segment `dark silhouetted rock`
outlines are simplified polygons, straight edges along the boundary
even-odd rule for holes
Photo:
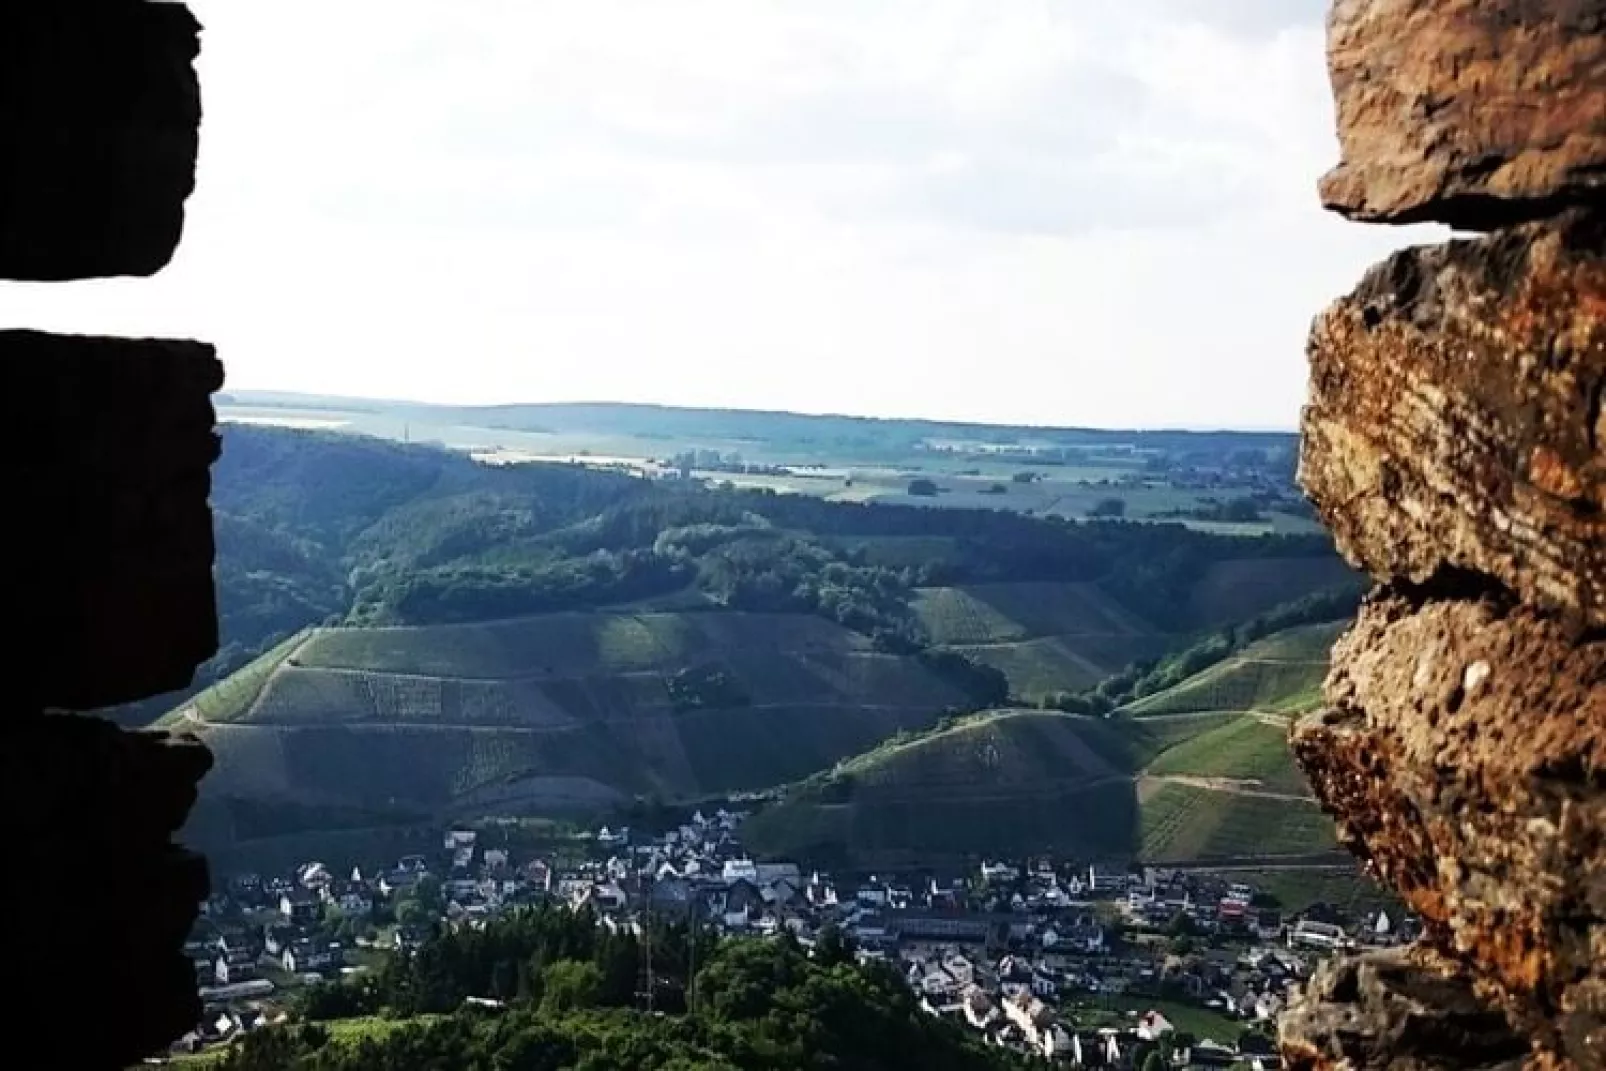
[[[1326,692],[1330,709],[1300,721],[1293,734],[1294,750],[1324,806],[1337,818],[1340,837],[1423,916],[1426,942],[1463,964],[1482,994],[1497,999],[1538,1048],[1587,1068],[1606,1065],[1606,655],[1606,635],[1579,631],[1500,597],[1419,602],[1412,596],[1375,596],[1336,648]]]
[[[1304,417],[1301,480],[1348,558],[1377,577],[1424,581],[1449,568],[1488,574],[1534,604],[1562,610],[1597,626],[1606,623],[1606,262],[1606,216],[1575,213],[1553,223],[1531,223],[1473,240],[1402,251],[1370,271],[1358,289],[1318,317],[1310,337],[1311,395]]]
[[[23,706],[86,709],[120,703],[182,687],[217,649],[209,468],[218,451],[210,394],[221,385],[222,372],[210,346],[192,342],[134,341],[0,331],[0,382],[11,405],[7,423],[15,491],[10,504],[16,546],[9,607],[20,627],[10,652],[27,673],[12,672],[12,694]]]
[[[1355,219],[1400,223],[1435,220],[1465,229],[1483,230],[1550,214],[1571,203],[1606,203],[1606,0],[1335,0],[1329,19],[1328,58],[1337,109],[1342,163],[1320,182],[1325,205]]]
[[[181,950],[209,888],[205,861],[173,845],[171,838],[196,795],[197,783],[210,766],[210,754],[193,738],[126,732],[101,720],[77,716],[8,716],[4,749],[0,749],[0,821],[7,849],[7,872],[14,876],[2,894],[8,927],[8,953],[27,980],[7,1000],[6,1019],[14,1035],[38,1038],[53,1052],[50,1066],[114,1069],[128,1067],[194,1027],[202,1013],[192,966]],[[82,993],[97,1010],[86,1022]]]
[[[193,189],[201,108],[193,62],[199,51],[199,25],[183,5],[131,0],[8,0],[0,17],[0,278],[50,281],[102,276],[151,275],[169,263],[182,233],[185,201]]]

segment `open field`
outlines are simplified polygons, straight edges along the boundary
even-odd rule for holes
[[[1291,455],[1295,443],[1291,434],[1143,432],[1011,427],[601,404],[452,407],[388,401],[253,392],[219,397],[218,410],[223,422],[322,430],[439,445],[498,463],[549,461],[613,467],[657,476],[671,459],[685,455],[705,459],[691,470],[701,480],[844,501],[899,503],[942,508],[993,509],[1081,519],[1107,498],[1120,497],[1129,519],[1170,521],[1238,535],[1317,531],[1314,521],[1289,513],[1269,512],[1259,521],[1235,524],[1168,516],[1264,489],[1287,466],[1266,468],[1272,458]],[[935,481],[941,493],[930,497],[910,496],[909,482],[922,477]],[[1238,472],[1229,465],[1258,454],[1264,464]],[[1207,481],[1187,470],[1197,463],[1212,467]]]

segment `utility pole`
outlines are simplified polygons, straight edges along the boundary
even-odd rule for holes
[[[641,930],[642,996],[646,1012],[651,1015],[655,1009],[655,981],[652,960],[652,948],[651,915],[644,915],[640,926]]]

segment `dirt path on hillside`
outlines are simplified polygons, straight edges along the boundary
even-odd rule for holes
[[[1139,789],[1142,794],[1146,782],[1154,785],[1173,784],[1236,795],[1304,803],[1314,802],[1313,797],[1288,793],[1281,793],[1263,789],[1259,780],[1179,775],[1159,775],[1145,774],[1140,778]]]
[[[1194,711],[1172,714],[1129,716],[1132,723],[1139,725],[1150,722],[1169,722],[1218,718],[1226,716],[1249,717],[1271,726],[1282,728],[1287,728],[1292,722],[1292,716],[1265,711],[1223,709],[1222,710]]]

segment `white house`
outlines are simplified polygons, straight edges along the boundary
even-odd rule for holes
[[[1138,1018],[1135,1032],[1140,1039],[1150,1041],[1155,1041],[1175,1031],[1173,1024],[1160,1013],[1154,1010],[1149,1010]]]

